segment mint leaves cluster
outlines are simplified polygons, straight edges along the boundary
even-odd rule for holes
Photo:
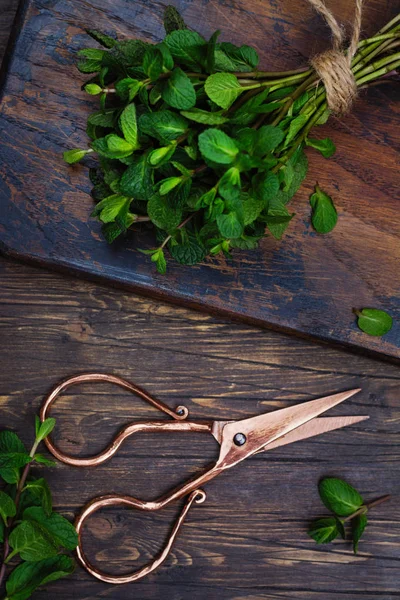
[[[236,249],[255,249],[265,234],[280,239],[294,215],[287,206],[306,176],[308,165],[304,150],[308,145],[329,159],[336,151],[332,140],[311,137],[313,126],[325,123],[329,116],[324,87],[312,69],[307,68],[281,73],[258,71],[259,57],[253,47],[218,41],[221,31],[217,31],[207,40],[187,27],[175,8],[167,7],[164,19],[166,37],[161,43],[153,44],[137,40],[119,40],[92,29],[86,32],[104,48],[89,48],[78,51],[78,69],[92,78],[83,86],[87,93],[100,97],[100,108],[88,117],[87,133],[91,141],[89,149],[74,149],[64,153],[65,160],[72,164],[93,153],[98,155],[98,164],[89,170],[93,186],[92,195],[96,203],[93,213],[103,224],[102,230],[108,242],[112,242],[131,228],[154,226],[156,246],[145,251],[162,274],[166,271],[166,250],[179,264],[194,265],[209,255],[229,254]],[[374,37],[362,42],[351,63],[358,86],[366,86],[400,66],[400,54],[395,50],[399,29],[398,16]],[[313,228],[324,235],[336,226],[337,212],[331,198],[317,186],[310,199]]]
[[[345,526],[345,522],[350,522],[351,528],[351,533],[354,553],[357,554],[359,541],[364,532],[368,522],[367,517],[367,513],[370,508],[390,499],[390,496],[384,496],[372,502],[366,503],[356,489],[343,480],[335,478],[324,478],[319,484],[319,494],[323,504],[336,516],[322,518],[315,521],[311,524],[308,533],[318,544],[325,544],[331,542],[339,536],[346,540]]]
[[[55,420],[50,418],[41,423],[36,417],[36,433],[34,443],[29,453],[20,439],[14,432],[6,430],[0,431],[0,478],[5,482],[5,488],[0,491],[0,547],[2,546],[0,566],[0,590],[5,579],[8,566],[17,556],[21,561],[10,573],[5,583],[6,594],[3,600],[27,600],[38,587],[72,573],[74,569],[74,561],[65,551],[69,552],[75,549],[78,543],[78,538],[74,525],[52,509],[52,495],[46,479],[33,476],[30,471],[32,466],[51,466],[55,464],[37,451],[38,446],[54,428]]]

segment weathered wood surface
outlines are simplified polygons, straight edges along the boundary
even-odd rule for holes
[[[351,428],[257,456],[206,485],[207,502],[191,510],[171,555],[159,570],[137,584],[114,587],[96,581],[79,568],[69,580],[55,583],[34,595],[35,599],[86,600],[97,598],[156,600],[341,600],[392,600],[399,598],[400,522],[399,484],[400,470],[400,372],[398,367],[275,333],[226,322],[221,318],[158,303],[129,294],[0,260],[0,324],[2,377],[0,404],[1,426],[14,427],[28,444],[32,438],[33,419],[46,392],[60,379],[77,372],[96,370],[115,373],[130,378],[173,407],[178,403],[187,405],[193,418],[239,418],[282,407],[329,392],[360,386],[363,391],[331,414],[370,414],[371,420]],[[212,437],[192,435],[139,435],[130,439],[110,462],[94,470],[76,469],[62,465],[46,472],[51,482],[57,508],[72,519],[87,500],[106,492],[130,493],[143,498],[153,498],[201,469],[216,456],[217,449]],[[83,455],[99,451],[121,426],[137,418],[154,417],[157,412],[117,388],[101,385],[72,389],[56,403],[57,441],[64,450]],[[126,572],[145,562],[159,549],[181,504],[152,515],[131,511],[102,511],[90,521],[84,537],[88,556],[112,572]],[[369,499],[391,492],[394,500],[370,513],[371,523],[360,545],[360,554],[354,558],[349,542],[338,541],[329,546],[317,546],[305,533],[310,519],[328,514],[318,499],[317,481],[326,474],[345,477]]]
[[[86,145],[85,120],[97,102],[79,91],[83,78],[74,67],[73,54],[88,41],[82,29],[88,24],[123,36],[135,36],[156,41],[163,35],[161,19],[164,4],[159,0],[112,0],[26,0],[26,10],[4,88],[0,122],[1,139],[0,152],[0,243],[7,254],[53,267],[102,278],[153,295],[265,325],[373,351],[392,357],[400,358],[400,258],[398,204],[398,169],[396,148],[400,138],[400,121],[395,103],[400,89],[388,84],[362,93],[352,114],[341,121],[334,120],[320,132],[334,137],[339,153],[329,163],[311,151],[309,178],[291,206],[298,213],[282,243],[267,238],[258,252],[236,253],[233,261],[210,260],[197,267],[170,266],[167,276],[157,276],[147,258],[133,249],[147,243],[132,237],[110,248],[100,237],[99,224],[89,218],[92,204],[85,167],[68,168],[60,157],[64,149]],[[311,54],[327,46],[327,29],[304,0],[282,2],[251,0],[195,2],[184,0],[173,2],[181,9],[187,22],[207,36],[218,26],[223,30],[223,39],[255,44],[263,64],[279,70],[303,65]],[[308,196],[316,180],[335,198],[340,214],[338,227],[329,236],[318,236],[310,229]],[[358,331],[352,309],[365,306],[380,307],[389,311],[396,320],[392,331],[380,340]],[[371,0],[364,6],[363,35],[372,34],[400,9],[400,1]],[[352,20],[352,2],[341,0],[334,3],[334,10],[346,23]]]

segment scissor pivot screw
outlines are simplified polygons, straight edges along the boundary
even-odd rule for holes
[[[245,444],[247,440],[246,436],[242,433],[237,433],[234,437],[233,442],[234,440],[235,445],[240,446],[244,445]]]

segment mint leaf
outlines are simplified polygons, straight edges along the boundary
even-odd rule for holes
[[[158,195],[154,195],[149,201],[147,207],[149,217],[156,226],[165,231],[169,232],[174,230],[180,223],[182,219],[182,210],[171,206],[167,198],[162,197]]]
[[[205,247],[199,238],[195,234],[187,233],[183,242],[179,244],[170,244],[169,249],[172,256],[175,260],[181,264],[188,265],[194,265],[204,260],[207,252]]]
[[[201,124],[212,125],[221,125],[225,123],[229,120],[227,116],[223,116],[222,111],[215,112],[211,112],[197,108],[194,108],[189,111],[181,111],[182,116],[188,119]]]
[[[19,554],[22,560],[36,562],[56,555],[58,550],[55,544],[48,538],[39,525],[26,521],[22,521],[18,526],[13,529],[9,537],[9,543],[13,551],[10,555]]]
[[[360,329],[366,333],[373,336],[380,336],[384,335],[391,330],[393,323],[392,317],[386,312],[380,309],[368,308],[364,308],[361,310],[356,312],[358,319],[357,323]]]
[[[52,512],[49,514],[41,507],[30,507],[24,510],[23,517],[24,521],[29,521],[42,527],[48,533],[55,544],[63,547],[69,550],[74,550],[78,544],[78,536],[74,525],[58,513]]]
[[[335,478],[324,478],[319,484],[319,493],[322,501],[326,507],[337,515],[345,517],[350,515],[359,509],[363,504],[363,499],[357,491],[353,487],[343,480]]]
[[[305,138],[306,145],[310,146],[316,149],[326,158],[331,157],[336,151],[336,146],[330,138],[325,138],[321,140],[312,138]]]
[[[176,187],[182,183],[182,177],[170,177],[165,179],[160,182],[159,190],[158,190],[160,195],[162,196],[167,194]]]
[[[339,534],[339,530],[337,524],[337,520],[333,517],[328,517],[319,519],[313,522],[309,528],[308,535],[318,543],[316,544],[325,544],[330,542],[334,540]]]
[[[256,70],[259,60],[257,52],[249,46],[245,45],[238,47],[231,43],[227,42],[223,42],[217,45],[215,56],[215,62],[214,69],[220,71],[239,71],[243,72]]]
[[[130,103],[132,104],[128,104],[122,112],[120,118],[120,125],[125,139],[128,143],[132,145],[133,149],[135,150],[139,148],[138,137],[138,129],[136,117],[136,107],[134,103]]]
[[[36,435],[36,442],[38,443],[45,439],[51,432],[54,428],[57,421],[53,418],[48,418],[40,424],[38,431]]]
[[[148,163],[146,154],[143,154],[138,157],[135,157],[133,164],[129,166],[121,178],[120,183],[120,190],[122,195],[139,200],[148,200],[154,192],[153,191],[153,171]]]
[[[191,81],[184,71],[177,66],[172,72],[170,76],[163,85],[161,92],[162,99],[170,106],[179,109],[183,110],[192,108],[196,102],[196,93]]]
[[[36,562],[24,562],[17,566],[11,573],[6,583],[7,600],[27,600],[37,588],[41,586],[70,574],[74,571],[74,561],[69,557],[65,555],[61,555]]]
[[[52,511],[52,498],[51,491],[48,484],[45,479],[41,478],[40,479],[32,480],[27,482],[24,489],[29,491],[35,498],[39,500],[46,514],[50,515]]]
[[[139,128],[141,132],[157,139],[162,143],[168,143],[176,139],[185,134],[188,128],[188,124],[187,120],[178,114],[168,110],[162,110],[157,112],[143,114],[139,119]]]
[[[316,185],[315,187],[315,191],[310,197],[310,203],[312,207],[312,223],[315,230],[319,233],[325,234],[330,232],[336,226],[338,218],[336,209],[330,196],[328,195]]]
[[[212,35],[208,43],[207,47],[206,64],[207,70],[210,74],[213,72],[215,64],[215,57],[216,43],[218,38],[222,31],[216,30]]]
[[[102,32],[92,29],[85,29],[86,33],[96,41],[99,43],[103,46],[109,49],[113,47],[117,42],[118,41],[110,36],[109,36]]]
[[[257,134],[255,140],[253,151],[255,155],[263,156],[267,153],[273,151],[282,141],[284,137],[284,134],[280,128],[270,125],[264,125],[257,130]]]
[[[231,105],[242,92],[244,88],[242,88],[236,76],[229,73],[216,73],[209,76],[206,80],[204,89],[209,98],[219,106],[225,109],[229,108]]]
[[[12,453],[20,454],[26,457],[28,456],[24,445],[18,436],[13,431],[4,430],[0,432],[0,463],[1,461],[1,455]],[[0,466],[0,477],[9,484],[13,484],[19,482],[20,467],[18,466],[13,466],[8,463],[8,466],[3,465],[3,467]],[[24,464],[20,465],[20,466],[24,466]]]
[[[7,526],[7,522],[9,517],[14,517],[16,514],[16,508],[15,504],[13,500],[9,495],[2,491],[0,491],[0,516],[3,521],[5,526]]]
[[[74,164],[78,162],[87,155],[89,151],[87,150],[77,149],[73,149],[63,153],[63,157],[65,162],[69,164]]]
[[[227,214],[222,214],[218,215],[216,219],[219,230],[221,233],[221,235],[227,238],[237,238],[241,236],[243,232],[243,225],[238,216],[236,212],[233,211]]]
[[[239,151],[233,139],[219,129],[208,129],[199,135],[198,142],[200,151],[204,158],[208,159],[217,163],[224,164],[229,164],[233,162]]]
[[[186,29],[180,29],[172,32],[167,35],[164,42],[168,47],[175,61],[190,68],[195,71],[199,71],[202,69],[206,56],[206,41],[197,32]]]
[[[183,19],[180,14],[174,6],[169,5],[165,8],[164,15],[164,27],[167,34],[177,30],[188,29]]]
[[[51,466],[55,466],[58,464],[54,461],[49,459],[43,455],[39,453],[36,453],[34,456],[34,460],[38,463],[43,464],[46,466],[53,467]]]
[[[288,133],[285,140],[285,147],[289,144],[308,121],[308,116],[304,114],[301,114],[291,120]]]
[[[352,528],[353,542],[353,548],[354,554],[357,554],[359,541],[366,527],[368,522],[366,514],[360,514],[351,521]]]
[[[160,50],[156,47],[150,46],[146,51],[143,60],[143,69],[144,71],[151,81],[157,80],[162,72],[163,66],[163,57]]]

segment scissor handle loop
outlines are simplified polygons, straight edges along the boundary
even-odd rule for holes
[[[63,381],[54,388],[45,399],[41,408],[40,415],[42,422],[47,418],[50,408],[58,396],[65,390],[75,384],[89,382],[106,382],[115,384],[137,395],[147,402],[166,414],[172,417],[175,421],[182,421],[186,419],[188,415],[188,409],[184,406],[179,406],[173,411],[164,403],[154,398],[146,391],[134,384],[120,377],[109,374],[99,373],[87,373],[71,377]],[[61,461],[74,466],[92,466],[100,464],[112,456],[118,449],[124,439],[136,431],[149,427],[144,423],[137,423],[128,426],[121,430],[114,440],[103,452],[96,456],[91,458],[75,458],[63,453],[57,448],[49,437],[44,440],[50,452]],[[174,423],[163,422],[159,424],[162,429],[168,428],[168,424],[173,427]]]
[[[87,518],[103,507],[107,507],[121,505],[145,511],[153,511],[158,510],[169,502],[145,502],[130,496],[124,496],[110,495],[99,497],[88,504],[82,511],[76,520],[75,525],[79,538],[79,544],[76,551],[78,560],[85,569],[92,575],[98,579],[107,583],[116,584],[124,584],[136,581],[146,576],[159,567],[164,561],[170,552],[177,535],[193,503],[200,504],[206,500],[206,495],[204,491],[200,489],[196,489],[190,493],[181,513],[174,526],[165,546],[156,558],[139,570],[127,575],[114,575],[108,574],[93,566],[87,558],[82,548],[82,541],[81,536],[82,528]]]

